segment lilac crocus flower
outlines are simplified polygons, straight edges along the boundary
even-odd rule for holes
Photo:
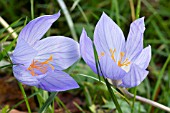
[[[116,23],[109,17],[104,13],[103,13],[95,28],[94,35],[94,44],[96,48],[98,55],[100,66],[101,71],[105,77],[111,79],[117,87],[123,87],[128,88],[136,86],[140,84],[148,74],[148,71],[145,69],[148,67],[151,57],[151,47],[149,46],[143,49],[143,34],[145,29],[144,22],[144,17],[140,18],[136,20],[131,24],[129,33],[126,42],[123,34],[122,31]],[[84,60],[91,68],[95,73],[97,73],[96,68],[93,50],[92,42],[88,36],[87,35],[85,30],[83,30],[80,39],[80,49],[82,56]]]
[[[26,25],[22,30],[19,35],[16,47],[11,57],[13,64],[15,64],[13,67],[13,71],[14,75],[17,79],[19,81],[26,85],[35,86],[51,92],[56,91],[63,91],[71,89],[78,88],[79,87],[75,80],[66,73],[62,71],[62,70],[66,69],[74,63],[80,58],[79,45],[77,42],[67,37],[61,36],[52,36],[42,39],[41,39],[43,36],[51,26],[59,17],[60,16],[60,12],[56,13],[58,14],[51,15],[47,15],[39,17],[33,20]]]

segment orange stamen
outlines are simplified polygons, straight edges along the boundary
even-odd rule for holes
[[[105,55],[104,51],[103,53],[102,51],[98,57],[98,59],[99,59]]]
[[[125,53],[124,52],[120,52],[120,58],[118,62],[118,66],[120,67],[123,66],[127,66],[131,63],[128,61],[128,58],[125,59],[123,63],[121,63]]]
[[[116,49],[112,50],[111,48],[110,50],[112,61],[113,59],[115,63],[116,61],[114,55],[114,54],[116,51]]]
[[[123,66],[127,66],[131,63],[128,59],[127,57],[124,61],[123,63],[122,61],[125,54],[124,52],[120,52],[120,59],[118,61],[118,65],[119,67]],[[115,55],[114,55],[116,51],[116,49],[112,50],[113,49],[110,49],[111,59],[115,62],[116,62],[115,57]]]
[[[29,70],[31,75],[34,76],[39,74],[36,74],[34,69],[39,70],[42,74],[43,72],[43,74],[47,72],[47,69],[49,65],[53,71],[54,70],[54,66],[48,63],[53,61],[53,59],[51,55],[50,58],[43,62],[37,61],[38,60],[35,61],[33,60],[32,64],[26,69]]]

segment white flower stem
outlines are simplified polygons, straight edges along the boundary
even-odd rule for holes
[[[165,111],[170,112],[170,108],[166,106],[151,100],[147,99],[143,97],[139,96],[136,95],[136,100],[137,100],[150,105],[156,107]],[[118,88],[129,98],[133,98],[134,96],[134,95],[126,90],[127,89],[124,89],[120,88],[122,89]]]
[[[10,35],[14,38],[17,38],[18,34],[17,36],[16,32],[13,32],[15,31],[11,28],[13,27],[10,27],[8,23],[0,16],[0,24],[6,29],[7,29],[8,32],[13,34]]]

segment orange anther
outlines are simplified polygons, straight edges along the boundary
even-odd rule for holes
[[[120,58],[118,62],[118,66],[120,67],[123,66],[127,66],[131,63],[128,61],[128,58],[125,59],[123,63],[121,63],[123,59],[125,53],[124,52],[120,52]]]
[[[115,63],[116,62],[114,54],[116,51],[116,49],[112,50],[111,48],[110,50],[112,61],[113,59]]]
[[[39,71],[44,74],[45,73],[47,72],[47,69],[49,65],[53,71],[54,70],[54,66],[48,63],[54,60],[53,59],[51,55],[50,58],[43,62],[41,62],[37,60],[35,61],[33,60],[32,64],[26,69],[31,72],[30,73],[32,76],[39,75],[35,73],[35,70]]]
[[[105,55],[104,51],[103,53],[102,51],[98,57],[98,59],[99,59]]]

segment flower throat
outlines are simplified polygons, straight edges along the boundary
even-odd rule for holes
[[[32,76],[38,76],[38,74],[34,71],[39,71],[43,74],[44,74],[48,71],[47,70],[49,66],[52,70],[54,70],[54,66],[49,63],[50,62],[54,61],[53,60],[52,56],[50,56],[49,59],[45,60],[47,61],[41,62],[37,60],[34,61],[33,59],[33,61],[29,67],[27,69],[30,73]]]

